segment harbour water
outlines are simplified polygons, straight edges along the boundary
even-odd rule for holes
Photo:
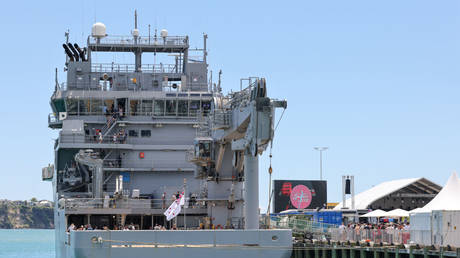
[[[54,230],[32,229],[20,229],[16,230],[8,229],[0,229],[0,258],[48,258],[55,257],[54,246]]]

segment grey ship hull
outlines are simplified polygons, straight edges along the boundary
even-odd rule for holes
[[[146,257],[217,257],[221,258],[228,257],[265,257],[290,257],[292,244],[290,236],[291,234],[290,230],[217,230],[157,231],[153,230],[141,231],[73,231],[67,236],[69,242],[65,244],[65,249],[66,257],[72,258],[95,257],[108,257],[112,258],[131,257],[141,258]]]

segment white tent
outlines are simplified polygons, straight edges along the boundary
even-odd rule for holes
[[[362,217],[378,217],[376,218],[381,217],[385,217],[387,213],[388,212],[386,212],[382,210],[378,209],[373,211],[372,211],[366,214],[359,216]]]
[[[405,210],[401,209],[397,208],[399,209],[395,209],[386,213],[386,217],[396,218],[405,217],[409,217],[409,212]]]
[[[452,230],[452,225],[454,225],[454,229],[456,224],[460,220],[460,180],[454,171],[445,185],[439,193],[427,204],[422,208],[410,211],[410,219],[411,223],[410,230],[410,235],[411,241],[425,245],[429,245],[433,244],[438,245],[445,245],[449,244],[455,246],[460,246],[460,235],[458,230]]]
[[[418,211],[422,209],[423,208],[416,208],[414,209],[409,211],[409,214],[413,213],[417,213]]]
[[[440,192],[427,204],[422,208],[416,211],[410,211],[416,213],[423,213],[430,212],[434,210],[460,210],[460,203],[459,199],[460,195],[460,180],[457,176],[456,172],[453,172],[449,178],[447,182]]]

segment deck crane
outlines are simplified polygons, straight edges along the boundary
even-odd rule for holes
[[[245,205],[244,210],[244,220],[245,229],[259,229],[259,214],[258,155],[262,154],[273,139],[274,135],[275,108],[287,108],[287,100],[270,99],[267,95],[266,79],[253,77],[248,79],[250,83],[248,87],[240,91],[231,93],[227,96],[216,96],[206,126],[207,135],[195,138],[194,160],[192,160],[197,166],[198,174],[217,181],[223,176],[221,172],[222,164],[227,151],[231,151],[233,156],[233,168],[244,182],[244,191],[243,197]]]

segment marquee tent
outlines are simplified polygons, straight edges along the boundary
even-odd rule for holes
[[[454,171],[449,178],[447,182],[440,192],[427,204],[421,209],[415,211],[411,211],[411,213],[425,213],[430,212],[434,210],[460,210],[460,203],[459,199],[460,195],[460,180]]]
[[[409,212],[405,210],[401,209],[396,209],[392,210],[386,213],[386,217],[396,218],[405,217],[409,217]]]
[[[376,218],[381,217],[386,217],[387,212],[386,212],[382,210],[379,209],[372,211],[366,214],[359,216],[362,217],[378,217]]]

